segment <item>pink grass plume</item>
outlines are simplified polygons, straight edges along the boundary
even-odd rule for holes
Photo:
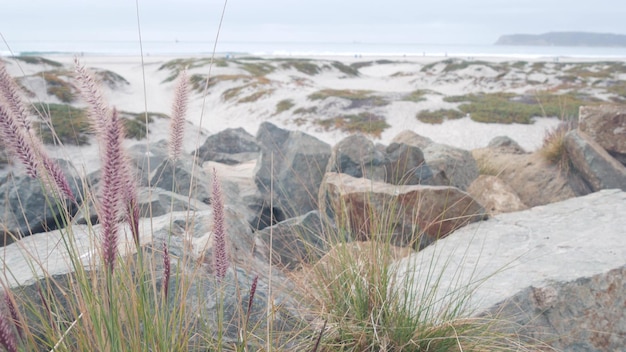
[[[213,169],[212,197],[213,215],[213,232],[214,236],[213,253],[213,260],[215,275],[220,282],[226,275],[227,270],[229,266],[229,260],[227,251],[224,207],[224,203],[221,186],[215,169]]]
[[[175,91],[175,95],[172,107],[172,114],[170,122],[170,139],[168,147],[168,151],[170,159],[174,160],[178,159],[182,151],[184,132],[189,96],[189,85],[186,70],[183,70],[179,76]]]

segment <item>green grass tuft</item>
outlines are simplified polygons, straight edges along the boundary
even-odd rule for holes
[[[327,130],[334,129],[338,129],[345,132],[353,133],[358,132],[378,138],[380,138],[382,132],[390,126],[385,120],[383,116],[382,116],[367,112],[362,112],[358,114],[342,115],[333,118],[318,120],[317,123]]]
[[[440,109],[435,111],[427,110],[423,110],[417,113],[416,118],[421,121],[425,123],[434,124],[440,124],[447,120],[457,119],[461,118],[465,116],[465,114],[458,110],[450,109]]]
[[[279,101],[276,106],[276,110],[275,114],[279,114],[290,109],[295,106],[295,103],[290,99],[284,99],[280,101]]]

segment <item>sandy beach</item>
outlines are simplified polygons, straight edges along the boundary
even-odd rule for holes
[[[530,123],[494,123],[476,122],[469,115],[436,123],[423,122],[416,117],[419,112],[443,109],[459,110],[460,102],[452,101],[449,97],[483,94],[511,94],[527,100],[542,91],[554,94],[581,93],[595,101],[618,101],[624,97],[610,87],[626,79],[626,70],[614,69],[624,67],[624,62],[583,59],[560,59],[557,63],[553,58],[520,60],[498,57],[463,58],[418,56],[400,57],[231,57],[217,56],[212,66],[210,57],[134,56],[86,56],[78,58],[82,65],[113,78],[101,87],[108,102],[119,110],[134,113],[170,113],[175,78],[180,70],[187,68],[193,87],[187,118],[185,149],[189,153],[202,144],[207,136],[227,128],[242,127],[254,136],[260,123],[270,121],[284,128],[303,131],[333,145],[356,130],[349,124],[358,118],[373,119],[386,125],[375,131],[369,131],[368,121],[358,121],[376,142],[387,144],[399,133],[408,129],[439,142],[466,149],[485,147],[493,137],[506,135],[517,141],[526,151],[533,151],[541,145],[545,131],[559,124],[559,116],[535,116]],[[44,78],[44,72],[53,72],[73,90],[71,75],[60,71],[72,71],[75,57],[70,55],[52,55],[44,58],[50,61],[36,62],[3,58],[9,71],[31,93],[30,102],[64,103],[47,89],[51,83]],[[151,142],[167,138],[169,120],[156,118],[149,127]],[[64,157],[75,159],[81,155],[92,155],[90,148],[63,147]],[[211,76],[207,90],[204,89],[207,74]],[[79,107],[84,105],[75,99],[71,104]],[[129,139],[129,145],[137,142]]]

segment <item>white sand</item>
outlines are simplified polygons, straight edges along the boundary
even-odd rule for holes
[[[347,77],[336,70],[326,70],[320,74],[309,76],[295,70],[279,69],[267,75],[271,82],[263,88],[273,89],[272,94],[252,103],[225,102],[219,93],[243,83],[235,81],[224,81],[212,88],[206,97],[194,92],[189,108],[188,117],[189,125],[186,132],[185,151],[190,152],[202,144],[207,136],[227,128],[242,127],[254,135],[260,123],[268,121],[292,130],[299,129],[331,144],[336,143],[348,134],[337,131],[325,131],[319,125],[294,121],[297,116],[291,111],[275,114],[277,102],[290,98],[297,107],[327,106],[327,111],[332,111],[344,102],[337,100],[311,101],[306,96],[321,89],[350,89],[369,90],[383,94],[405,94],[418,89],[427,89],[434,92],[426,96],[427,100],[416,103],[396,101],[386,106],[372,108],[373,112],[383,115],[391,127],[385,130],[377,142],[386,144],[399,133],[408,129],[439,142],[467,149],[483,147],[494,137],[506,135],[512,138],[530,152],[540,146],[546,129],[558,124],[558,119],[538,118],[530,125],[513,124],[509,125],[478,123],[468,118],[445,122],[439,125],[422,123],[415,118],[417,112],[424,109],[452,108],[456,105],[442,101],[443,95],[454,95],[478,92],[496,92],[500,91],[523,92],[538,88],[523,83],[526,78],[546,83],[549,88],[551,76],[540,73],[522,77],[521,73],[511,72],[508,83],[499,81],[494,70],[485,66],[481,69],[474,66],[457,71],[452,75],[441,75],[437,66],[425,74],[419,70],[426,64],[441,61],[441,57],[415,57],[381,58],[371,57],[355,59],[350,57],[316,57],[315,60],[338,60],[347,64],[357,61],[370,61],[382,59],[397,61],[391,64],[376,64],[361,68],[359,77]],[[174,83],[162,83],[171,72],[159,69],[160,65],[176,57],[147,56],[143,60],[139,57],[85,56],[78,59],[86,67],[110,70],[124,77],[130,84],[122,89],[113,90],[102,88],[109,103],[120,110],[135,112],[145,111],[170,113]],[[77,158],[90,159],[96,150],[93,146],[89,148],[65,148],[62,155],[73,160]],[[34,73],[51,68],[20,63],[21,69],[14,63],[9,65],[10,74],[17,76]],[[151,127],[151,142],[165,139],[168,134],[168,120],[158,120]],[[232,65],[228,67],[212,67],[212,75],[241,74],[247,73]],[[49,58],[72,67],[74,56],[50,56]],[[28,87],[37,94],[36,100],[50,100],[43,87]],[[516,61],[511,58],[481,58],[482,62]],[[208,67],[190,70],[190,74],[208,74]],[[88,170],[97,167],[97,161],[88,161]],[[541,61],[526,58],[523,61]]]

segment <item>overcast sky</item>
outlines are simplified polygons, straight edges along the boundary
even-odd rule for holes
[[[227,5],[220,41],[275,41],[403,43],[474,44],[493,44],[501,34],[524,33],[541,33],[549,31],[582,31],[626,34],[626,6],[619,0],[429,0],[230,0]],[[54,40],[105,40],[110,41],[138,39],[136,4],[133,0],[0,0],[0,31],[8,42]],[[139,0],[139,15],[143,40],[212,41],[216,33],[217,25],[224,2],[215,0]]]

